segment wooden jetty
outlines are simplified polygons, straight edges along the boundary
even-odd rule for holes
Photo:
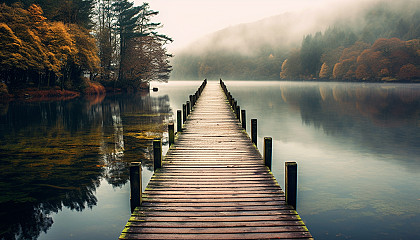
[[[142,196],[141,205],[135,209],[119,239],[313,239],[310,233],[294,208],[286,203],[284,193],[270,171],[265,165],[263,158],[243,128],[218,82],[209,82],[199,98],[192,99],[194,106],[183,127],[182,132],[178,131],[173,144],[162,162],[162,167],[156,170]]]

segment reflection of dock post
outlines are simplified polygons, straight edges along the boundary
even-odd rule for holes
[[[174,143],[175,139],[174,124],[175,123],[171,122],[168,124],[168,128],[169,142],[169,148],[173,143],[174,145],[175,141]]]
[[[287,204],[291,205],[296,211],[297,193],[297,163],[295,162],[285,162],[285,192],[286,200]]]
[[[181,114],[182,114],[181,110],[177,110],[177,132],[182,132],[182,121]]]
[[[251,119],[251,137],[252,141],[257,148],[257,119]]]
[[[241,115],[242,127],[246,132],[246,110],[241,110]]]
[[[153,145],[154,163],[154,171],[155,171],[160,168],[161,168],[162,164],[162,143],[161,139],[154,139],[153,141]]]
[[[270,137],[264,137],[264,158],[265,166],[267,166],[271,171],[272,167],[272,138]]]
[[[140,206],[142,203],[142,173],[141,175],[142,170],[141,166],[141,162],[132,162],[130,166],[130,185],[131,193],[130,200],[131,212],[133,212],[135,208]]]

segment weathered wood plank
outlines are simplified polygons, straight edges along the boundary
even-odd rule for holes
[[[177,212],[170,211],[166,212],[158,211],[140,211],[143,209],[139,209],[139,210],[133,213],[132,216],[141,217],[213,217],[230,216],[228,217],[237,216],[260,216],[283,215],[296,215],[296,211],[292,210],[281,210],[261,211],[263,210],[258,211],[254,210],[255,211],[215,211],[211,212],[195,211],[187,211],[189,212],[181,211],[175,211]]]
[[[121,235],[119,239],[274,239],[312,239],[311,235],[295,210],[290,206],[286,204],[284,193],[268,168],[264,166],[264,162],[260,153],[253,145],[249,137],[241,127],[221,88],[216,84],[208,84],[184,124],[182,133],[178,134],[176,141],[162,161],[164,165],[155,172],[142,196],[144,201],[141,206],[136,208]]]
[[[177,212],[181,211],[182,212],[186,211],[189,212],[216,212],[220,211],[224,212],[229,211],[266,211],[287,210],[293,210],[293,208],[288,205],[283,205],[265,206],[267,205],[259,206],[238,206],[228,207],[224,206],[212,207],[208,207],[196,206],[190,207],[172,206],[168,206],[165,204],[159,205],[155,205],[144,207],[139,208],[138,211],[158,211],[173,212]]]
[[[214,228],[219,229],[221,222],[180,222],[148,222],[144,221],[142,222],[130,222],[130,227],[151,227],[174,228]],[[268,227],[289,226],[304,226],[304,223],[302,221],[298,221],[288,220],[282,221],[257,221],[252,223],[252,227]],[[235,227],[249,227],[251,222],[244,222],[238,221],[236,222],[224,222],[223,224],[224,228]]]
[[[136,221],[140,222],[147,221],[162,221],[166,222],[177,221],[190,221],[213,222],[221,222],[222,226],[222,222],[241,221],[253,222],[260,221],[272,221],[283,220],[283,221],[287,220],[300,221],[300,217],[297,215],[283,215],[261,216],[212,216],[210,217],[206,216],[202,217],[198,216],[184,217],[166,217],[168,216],[160,217],[153,216],[149,217],[140,217],[133,215],[130,219],[131,223]]]
[[[312,237],[309,232],[279,232],[277,233],[253,233],[231,234],[226,234],[222,233],[216,234],[135,234],[123,233],[121,238],[124,239],[195,239],[193,240],[202,239],[216,239],[220,240],[227,239],[311,239]]]
[[[186,228],[188,227],[180,228],[169,228],[155,227],[145,228],[141,226],[137,227],[130,226],[130,227],[125,229],[124,232],[129,233],[139,233],[162,234],[220,234],[220,229],[214,228],[203,227],[199,228],[195,227],[196,228]],[[300,226],[295,226],[284,226],[262,227],[257,227],[253,226],[251,227],[247,226],[241,227],[234,227],[224,228],[223,231],[224,234],[247,233],[251,232],[256,233],[269,233],[292,232],[305,232],[307,228]]]
[[[277,200],[275,201],[263,201],[241,202],[198,202],[200,203],[194,202],[143,202],[142,206],[159,206],[163,205],[168,207],[171,206],[176,207],[174,206],[185,207],[231,207],[252,206],[278,206],[285,205],[285,201],[283,200]]]

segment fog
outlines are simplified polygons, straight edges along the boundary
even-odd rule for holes
[[[402,21],[409,30],[404,33],[411,36],[404,41],[416,38],[420,30],[415,26],[420,24],[420,0],[294,0],[262,0],[258,1],[246,0],[170,0],[149,0],[151,8],[161,13],[153,21],[161,22],[164,27],[158,31],[173,38],[174,42],[167,45],[167,50],[175,56],[171,61],[174,70],[171,74],[171,79],[191,79],[221,76],[231,79],[279,79],[283,61],[293,52],[300,49],[304,37],[310,34],[323,33],[328,29],[336,29],[341,34],[353,34],[353,39],[362,41],[371,44],[378,38],[386,38],[399,37],[397,22]],[[137,0],[136,5],[141,1]]]
[[[275,16],[287,12],[292,12],[297,10],[310,9],[320,5],[329,5],[328,2],[337,2],[337,0],[263,0],[256,1],[254,0],[202,0],[198,1],[192,0],[149,0],[151,8],[160,12],[160,14],[154,20],[164,23],[164,27],[159,31],[170,36],[175,40],[172,44],[168,45],[169,50],[177,50],[185,47],[199,38],[230,26],[234,26],[243,23],[254,22],[271,16]],[[144,1],[135,0],[137,6]]]
[[[300,5],[301,8],[293,8],[281,14],[273,16],[268,16],[258,21],[230,26],[202,37],[185,48],[181,49],[176,49],[175,54],[184,52],[200,54],[209,50],[233,51],[245,55],[253,55],[262,47],[272,47],[280,49],[291,49],[299,47],[304,36],[310,34],[322,31],[330,27],[338,26],[342,28],[346,28],[356,31],[360,29],[364,26],[364,15],[380,2],[380,5],[387,5],[404,16],[404,13],[412,11],[414,5],[418,10],[419,1],[409,0],[396,1],[384,0],[341,0],[339,1],[315,1],[317,4]]]

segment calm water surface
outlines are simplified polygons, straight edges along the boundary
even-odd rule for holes
[[[151,141],[154,137],[163,137],[167,139],[166,126],[171,117],[171,103],[167,92],[158,93],[114,96],[108,96],[104,98],[79,99],[66,101],[35,102],[18,102],[0,103],[0,239],[117,239],[130,215],[128,173],[129,161],[142,161],[144,186],[152,174],[153,164],[150,159]],[[184,86],[175,86],[170,88],[184,97],[181,101],[186,101],[187,97],[197,89],[201,81]],[[176,102],[177,96],[171,96]]]
[[[258,119],[259,147],[264,136],[271,136],[273,140],[273,172],[283,187],[284,161],[297,161],[299,166],[299,180],[298,211],[316,239],[420,239],[420,85],[266,82],[247,82],[225,81],[228,87],[243,109],[247,110],[248,123],[252,117]],[[129,96],[108,96],[104,99],[80,99],[68,101],[42,102],[12,102],[0,105],[0,215],[1,222],[0,239],[117,239],[130,214],[129,203],[128,164],[132,161],[143,161],[143,186],[150,180],[152,165],[150,158],[150,139],[162,136],[167,139],[166,126],[176,111],[199,86],[201,81],[157,84],[159,91],[148,94]]]
[[[316,239],[420,239],[420,85],[342,83],[250,82],[238,82],[226,81],[226,85],[241,106],[247,110],[247,118],[258,118],[259,146],[262,146],[262,137],[267,136],[273,137],[273,172],[281,184],[284,180],[284,161],[297,161],[299,170],[298,211]]]

